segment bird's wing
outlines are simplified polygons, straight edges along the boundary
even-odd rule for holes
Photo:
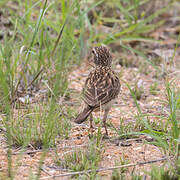
[[[118,77],[115,74],[111,69],[107,67],[102,67],[104,68],[98,68],[94,71],[90,73],[86,81],[83,93],[85,103],[95,108],[99,107],[101,105],[105,104],[115,98],[118,94],[120,89],[120,85]]]

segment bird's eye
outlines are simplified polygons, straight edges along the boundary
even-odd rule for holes
[[[95,54],[95,52],[96,51],[92,50],[92,53]]]

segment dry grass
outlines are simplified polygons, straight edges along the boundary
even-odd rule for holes
[[[1,145],[0,152],[0,179],[42,179],[65,173],[84,171],[89,172],[72,176],[70,178],[79,179],[142,179],[146,177],[154,179],[177,179],[179,172],[179,155],[180,79],[179,64],[180,52],[179,43],[180,39],[178,14],[180,7],[179,1],[165,1],[163,5],[159,0],[153,2],[149,0],[145,1],[94,1],[89,2],[69,1],[39,1],[33,0],[26,2],[19,0],[13,2],[2,0],[0,4],[0,57],[0,141]],[[121,83],[121,92],[115,104],[111,110],[108,121],[109,139],[103,139],[104,130],[101,125],[101,119],[98,112],[93,116],[96,129],[91,137],[88,127],[89,121],[80,125],[73,124],[73,119],[81,108],[81,90],[86,78],[92,67],[88,67],[88,48],[105,43],[111,49],[113,57],[113,67],[119,76]],[[108,171],[96,172],[99,169],[159,159],[165,156],[169,160],[161,162],[156,162],[154,168],[149,164],[138,165],[134,167],[125,167]]]

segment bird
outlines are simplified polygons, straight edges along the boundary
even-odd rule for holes
[[[93,123],[93,117],[92,112],[94,112],[103,109],[104,111],[103,120],[102,120],[106,135],[108,136],[108,130],[107,132],[106,122],[107,116],[114,100],[116,99],[120,91],[120,81],[117,75],[112,69],[111,65],[112,61],[112,56],[109,50],[106,46],[102,46],[94,47],[91,52],[92,56],[93,56],[93,60],[92,60],[95,66],[94,68],[89,74],[85,82],[85,84],[83,90],[83,99],[85,106],[82,111],[77,116],[74,121],[75,123],[80,124],[84,122],[89,116],[90,120],[90,128],[93,128],[92,121]]]

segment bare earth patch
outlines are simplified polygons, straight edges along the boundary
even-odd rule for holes
[[[136,68],[126,68],[116,64],[115,69],[117,73],[122,72],[121,78],[121,92],[115,104],[110,112],[108,123],[111,122],[116,129],[121,128],[122,124],[120,120],[123,120],[123,126],[130,124],[135,126],[136,122],[135,116],[137,113],[137,109],[129,90],[125,83],[126,82],[132,87],[134,87],[134,82],[138,82],[143,90],[141,99],[138,102],[143,113],[150,113],[154,115],[166,115],[165,111],[169,108],[164,109],[164,105],[161,100],[166,100],[165,85],[165,80],[162,78],[157,79],[153,78],[155,71],[150,66],[149,69],[150,73],[146,75],[142,73]],[[116,132],[112,128],[108,128],[110,136],[110,139],[102,140],[102,149],[103,147],[102,158],[99,168],[106,168],[116,166],[116,162],[120,162],[120,159],[126,160],[127,163],[135,163],[154,160],[163,158],[163,154],[159,148],[153,145],[144,143],[147,137],[141,136],[127,140],[118,140],[112,141],[113,137],[118,137]],[[43,166],[41,173],[41,178],[50,177],[49,179],[53,179],[52,176],[68,172],[58,168],[55,162],[57,156],[63,159],[64,155],[76,151],[86,149],[89,142],[89,121],[80,125],[77,125],[72,122],[73,126],[68,140],[57,140],[57,145],[56,150],[54,149],[49,150],[45,156]],[[13,166],[18,167],[14,169],[15,179],[28,179],[29,175],[33,175],[38,172],[39,162],[43,152],[40,150],[37,151],[32,149],[27,150],[21,153],[17,148],[11,151],[15,154],[12,156]],[[76,68],[69,76],[70,83],[69,88],[73,90],[71,102],[75,103],[73,105],[78,111],[78,107],[82,102],[80,93],[86,78],[90,70],[86,63],[83,63],[80,68]],[[3,133],[1,133],[0,164],[0,173],[2,174],[7,172],[7,157],[6,153],[7,149]],[[133,171],[138,172],[141,176],[144,172],[144,170],[150,170],[152,164],[147,164],[139,166],[128,168],[128,175]],[[158,90],[156,95],[150,94],[150,86],[154,81],[158,81],[157,90]],[[108,179],[111,177],[112,171],[102,171],[98,174],[104,179]],[[151,117],[150,121],[158,121],[158,117]],[[57,179],[69,179],[69,177],[57,177]],[[97,112],[94,117],[97,117],[102,114]],[[154,163],[160,166],[163,162]],[[97,124],[96,129],[101,126],[101,124]],[[176,79],[178,87],[180,82]],[[96,130],[93,134],[97,134]],[[173,79],[173,76],[168,77]],[[103,127],[101,130],[104,133]],[[126,146],[127,141],[128,145]]]

